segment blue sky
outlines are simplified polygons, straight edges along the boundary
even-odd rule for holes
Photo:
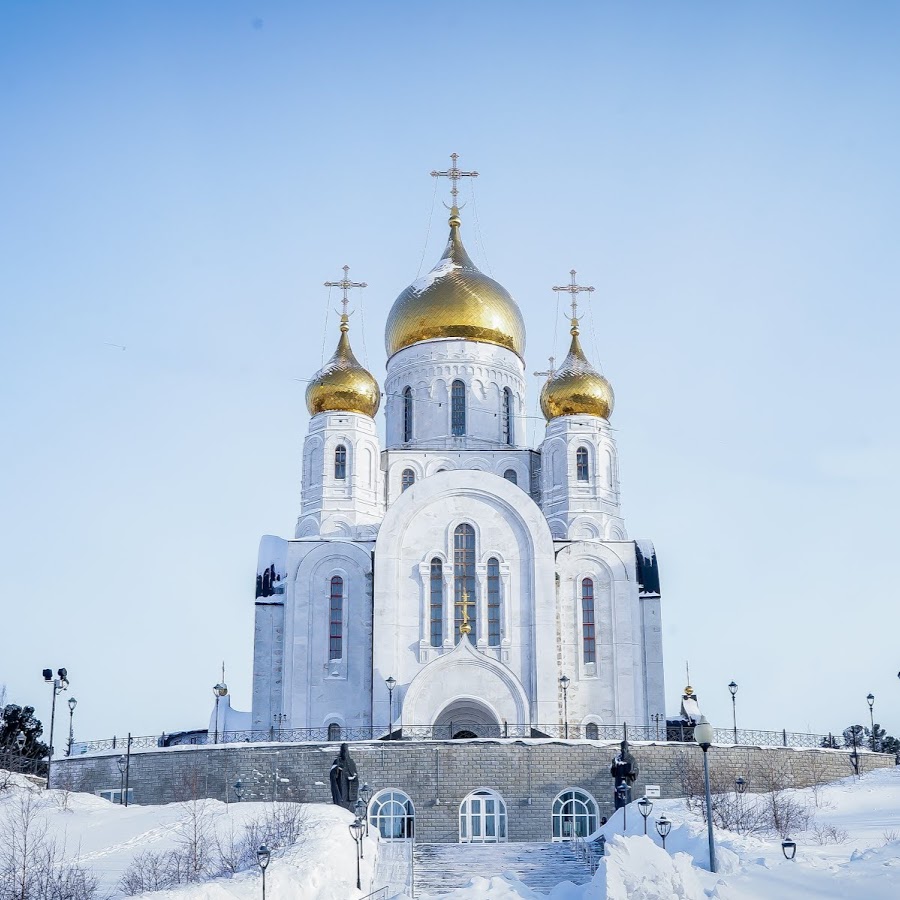
[[[69,668],[80,738],[203,726],[223,658],[236,706],[249,705],[255,556],[261,533],[290,534],[299,506],[300,451],[307,420],[302,383],[321,363],[327,290],[345,262],[368,285],[354,321],[354,347],[383,378],[383,323],[396,295],[441,253],[446,218],[427,173],[458,151],[461,165],[482,173],[463,223],[467,249],[518,299],[527,321],[529,372],[565,350],[553,291],[573,267],[595,287],[584,346],[614,384],[623,496],[630,533],[655,540],[662,567],[669,708],[676,710],[688,659],[693,683],[714,724],[730,725],[729,680],[739,682],[739,725],[825,731],[867,718],[866,692],[876,693],[878,720],[900,733],[895,578],[898,430],[898,127],[900,10],[890,3],[344,3],[6,3],[0,10],[0,369],[1,470],[0,587],[6,629],[0,683],[49,719],[43,666]]]

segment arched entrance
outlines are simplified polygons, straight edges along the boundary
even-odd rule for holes
[[[474,698],[460,698],[451,702],[441,710],[434,722],[434,738],[439,739],[456,739],[486,737],[503,737],[501,725],[495,713],[484,703]]]
[[[564,841],[587,837],[598,828],[598,815],[597,804],[591,795],[581,789],[570,789],[560,793],[555,799],[552,809],[552,841]]]
[[[505,803],[500,795],[490,789],[480,789],[469,794],[460,805],[459,820],[460,843],[495,843],[507,841],[507,815]]]

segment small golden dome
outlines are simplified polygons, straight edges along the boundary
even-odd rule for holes
[[[504,346],[523,358],[525,346],[525,327],[522,315],[515,301],[501,285],[478,270],[467,254],[459,235],[460,220],[458,207],[451,209],[449,240],[442,257],[433,269],[404,290],[395,301],[388,317],[385,334],[386,348],[389,357],[400,350],[419,342],[436,339],[458,338]]]
[[[577,319],[573,319],[571,330],[572,339],[569,352],[562,365],[549,376],[542,389],[540,397],[541,410],[548,421],[561,416],[576,415],[593,415],[609,419],[614,407],[614,393],[609,381],[592,367],[584,355],[578,337],[579,331]]]
[[[310,416],[326,411],[356,412],[373,418],[380,405],[380,391],[377,381],[356,359],[351,349],[348,334],[349,328],[348,317],[345,313],[341,318],[340,330],[341,334],[335,353],[324,367],[316,373],[306,390],[306,401]]]

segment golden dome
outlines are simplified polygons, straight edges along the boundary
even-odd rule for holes
[[[393,305],[387,321],[385,337],[388,356],[418,342],[436,339],[457,338],[494,344],[508,348],[522,357],[525,349],[525,330],[523,318],[515,301],[501,285],[478,270],[469,257],[459,237],[460,220],[458,207],[451,209],[449,240],[442,257],[434,268],[403,291]]]
[[[562,416],[585,414],[609,419],[614,407],[614,393],[609,381],[592,367],[584,355],[578,337],[579,331],[577,319],[573,319],[571,330],[572,339],[569,352],[562,365],[549,376],[542,389],[540,397],[541,410],[547,420]]]
[[[324,367],[316,373],[306,390],[306,401],[310,416],[326,411],[356,412],[373,418],[380,405],[380,390],[375,378],[357,361],[351,349],[348,335],[349,327],[347,314],[342,314],[340,328],[341,334],[335,353]]]

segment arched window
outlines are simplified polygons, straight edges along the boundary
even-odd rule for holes
[[[403,390],[403,441],[408,442],[412,440],[413,434],[413,403],[412,388],[408,386]]]
[[[573,840],[577,838],[586,838],[598,828],[598,815],[596,801],[584,791],[573,789],[564,791],[556,797],[552,807],[552,839],[556,841]]]
[[[579,447],[576,452],[576,476],[578,481],[587,482],[589,479],[588,450],[584,447]]]
[[[451,434],[454,436],[462,436],[466,434],[466,390],[464,382],[460,380],[456,380],[452,383],[451,392]]]
[[[443,576],[442,561],[438,558],[434,558],[431,563],[430,574],[430,643],[433,648],[442,646],[443,610]]]
[[[513,469],[507,469],[504,473],[503,477],[510,482],[515,485],[517,485],[517,472]]]
[[[588,723],[585,727],[585,737],[589,740],[599,740],[599,726],[595,723]]]
[[[336,446],[334,457],[334,471],[336,479],[346,479],[346,473],[347,451],[345,446],[343,444]]]
[[[383,840],[393,841],[410,840],[414,838],[414,807],[410,798],[400,790],[388,790],[375,795],[369,806],[369,821],[371,826],[377,829]]]
[[[595,614],[594,601],[594,584],[592,579],[586,577],[582,582],[582,626],[584,663],[595,663],[596,657]]]
[[[411,469],[408,468],[403,470],[401,478],[401,491],[403,492],[415,483],[415,472]]]
[[[478,790],[468,795],[459,807],[460,843],[491,843],[507,841],[507,813],[505,804],[501,796],[490,790]]]
[[[488,617],[488,646],[500,646],[501,633],[500,571],[497,558],[490,558],[487,565],[487,581],[488,603],[487,609]]]
[[[330,587],[330,632],[329,659],[342,659],[343,599],[343,593],[344,585],[343,580],[339,575],[331,578]]]
[[[513,403],[512,392],[507,386],[503,391],[502,410],[501,414],[502,420],[502,438],[504,442],[509,445],[513,445],[514,441],[513,426]]]
[[[341,728],[339,724],[335,723],[331,723],[328,725],[327,738],[330,741],[339,741],[341,738]]]
[[[471,525],[463,523],[456,528],[454,535],[454,547],[455,643],[460,640],[460,627],[463,621],[462,607],[465,602],[470,630],[469,637],[474,645],[476,638],[475,548],[475,532]]]

